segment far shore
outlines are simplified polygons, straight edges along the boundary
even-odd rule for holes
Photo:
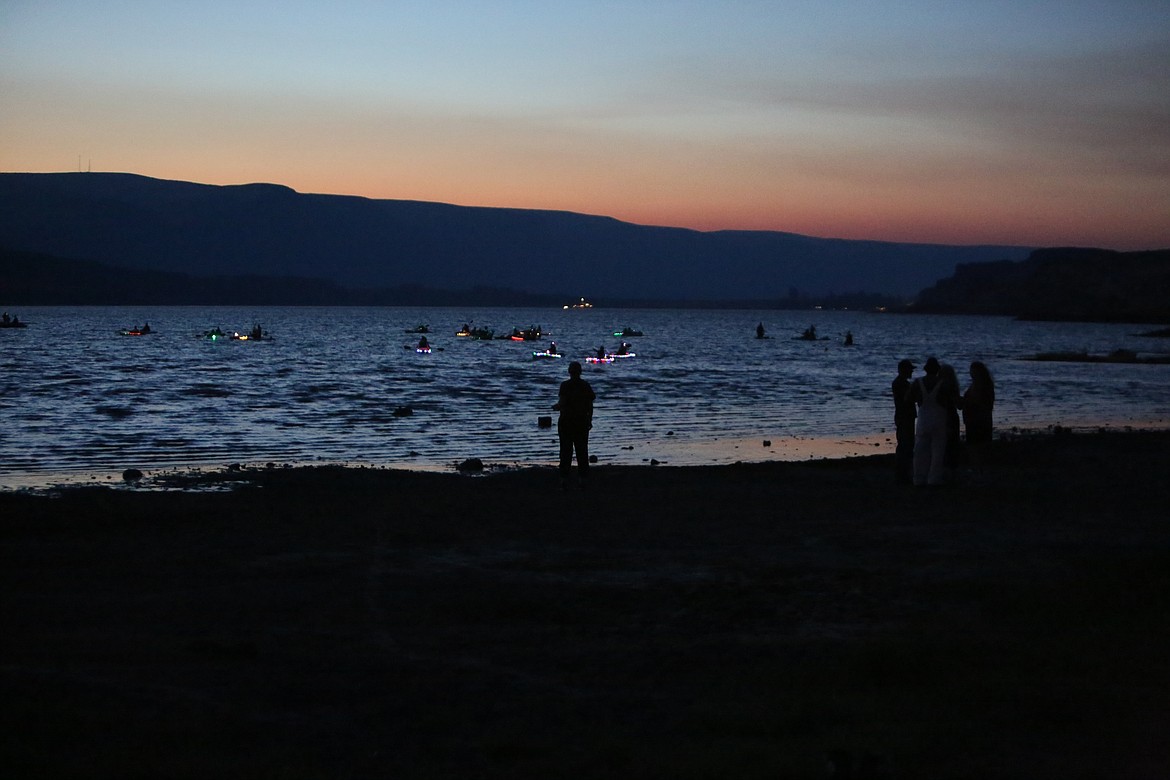
[[[490,469],[482,477],[363,467],[222,468],[146,480],[142,489],[121,482],[0,492],[0,765],[10,777],[570,778],[1152,778],[1170,775],[1170,661],[1170,479],[1170,431],[1085,431],[1057,427],[1046,435],[1012,435],[994,442],[985,470],[966,463],[947,488],[914,488],[894,484],[892,454],[690,467],[600,465],[586,489],[561,490],[552,467]]]

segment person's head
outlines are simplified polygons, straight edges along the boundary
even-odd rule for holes
[[[574,361],[569,364],[568,368],[568,372],[571,377],[575,378],[580,376],[582,372],[582,367],[580,362]]]
[[[979,361],[973,361],[970,366],[970,375],[973,381],[979,383],[985,383],[988,385],[992,385],[992,379],[989,370],[983,362]]]
[[[942,364],[940,368],[939,373],[942,379],[953,387],[958,389],[958,381],[957,374],[953,366],[949,364]]]
[[[898,365],[898,373],[902,376],[909,377],[913,372],[915,368],[915,364],[909,359],[902,359]]]
[[[929,375],[934,375],[938,373],[940,368],[940,364],[937,358],[932,356],[925,361],[923,369]]]

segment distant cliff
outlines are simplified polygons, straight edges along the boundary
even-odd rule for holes
[[[1057,248],[1036,250],[1025,261],[963,264],[957,267],[953,276],[942,280],[921,292],[911,310],[921,312],[1009,315],[1025,319],[1132,322],[1170,322],[1170,250],[1123,253],[1099,249]]]
[[[709,232],[635,225],[609,218],[563,212],[465,207],[434,203],[304,194],[276,185],[215,186],[153,179],[125,173],[8,174],[0,174],[0,247],[57,257],[96,261],[139,271],[177,273],[195,277],[284,277],[322,280],[351,292],[417,287],[457,292],[491,288],[538,296],[581,295],[609,300],[714,301],[774,300],[848,293],[880,293],[906,299],[964,264],[1023,259],[1029,250],[1020,247],[931,245],[812,238],[789,233],[734,231]]]

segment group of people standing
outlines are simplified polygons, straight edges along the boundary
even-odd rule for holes
[[[896,478],[899,483],[919,485],[942,485],[952,481],[959,465],[960,431],[960,411],[966,431],[966,444],[972,468],[982,469],[986,449],[992,438],[992,412],[995,398],[994,383],[986,365],[980,361],[971,362],[969,371],[971,382],[966,391],[961,391],[956,371],[952,366],[940,363],[936,357],[929,357],[923,366],[924,376],[914,379],[915,364],[907,359],[901,360],[892,387],[895,409],[896,447]]]
[[[977,470],[983,467],[986,456],[985,451],[992,439],[992,416],[995,398],[994,382],[986,365],[978,360],[969,366],[970,385],[962,392],[956,370],[932,356],[923,365],[924,375],[914,379],[915,364],[909,359],[900,360],[892,388],[895,410],[896,446],[896,479],[899,483],[919,485],[943,485],[953,481],[959,465],[960,433],[960,411],[966,431],[966,442],[970,465]],[[554,410],[559,411],[558,431],[560,442],[559,469],[563,487],[567,486],[575,454],[578,465],[578,478],[583,488],[589,471],[588,438],[592,423],[595,394],[591,386],[581,377],[582,365],[574,360],[568,367],[569,379],[561,383]]]

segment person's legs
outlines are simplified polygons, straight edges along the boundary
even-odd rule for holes
[[[574,439],[568,431],[561,431],[559,440],[560,444],[559,463],[559,470],[562,482],[568,479],[571,473],[572,462],[574,443]]]
[[[946,484],[948,471],[947,463],[948,445],[948,433],[945,427],[941,430],[935,431],[931,437],[930,454],[927,484],[934,486]]]
[[[913,463],[913,484],[917,486],[927,485],[932,456],[931,449],[932,438],[925,432],[920,432],[915,438],[914,442]]]
[[[913,471],[914,435],[913,426],[902,425],[897,428],[896,435],[896,451],[895,456],[896,470],[895,474],[897,484],[911,484]]]
[[[575,446],[578,468],[578,476],[580,481],[583,482],[587,479],[589,472],[588,439],[588,430],[576,434],[574,447]]]

